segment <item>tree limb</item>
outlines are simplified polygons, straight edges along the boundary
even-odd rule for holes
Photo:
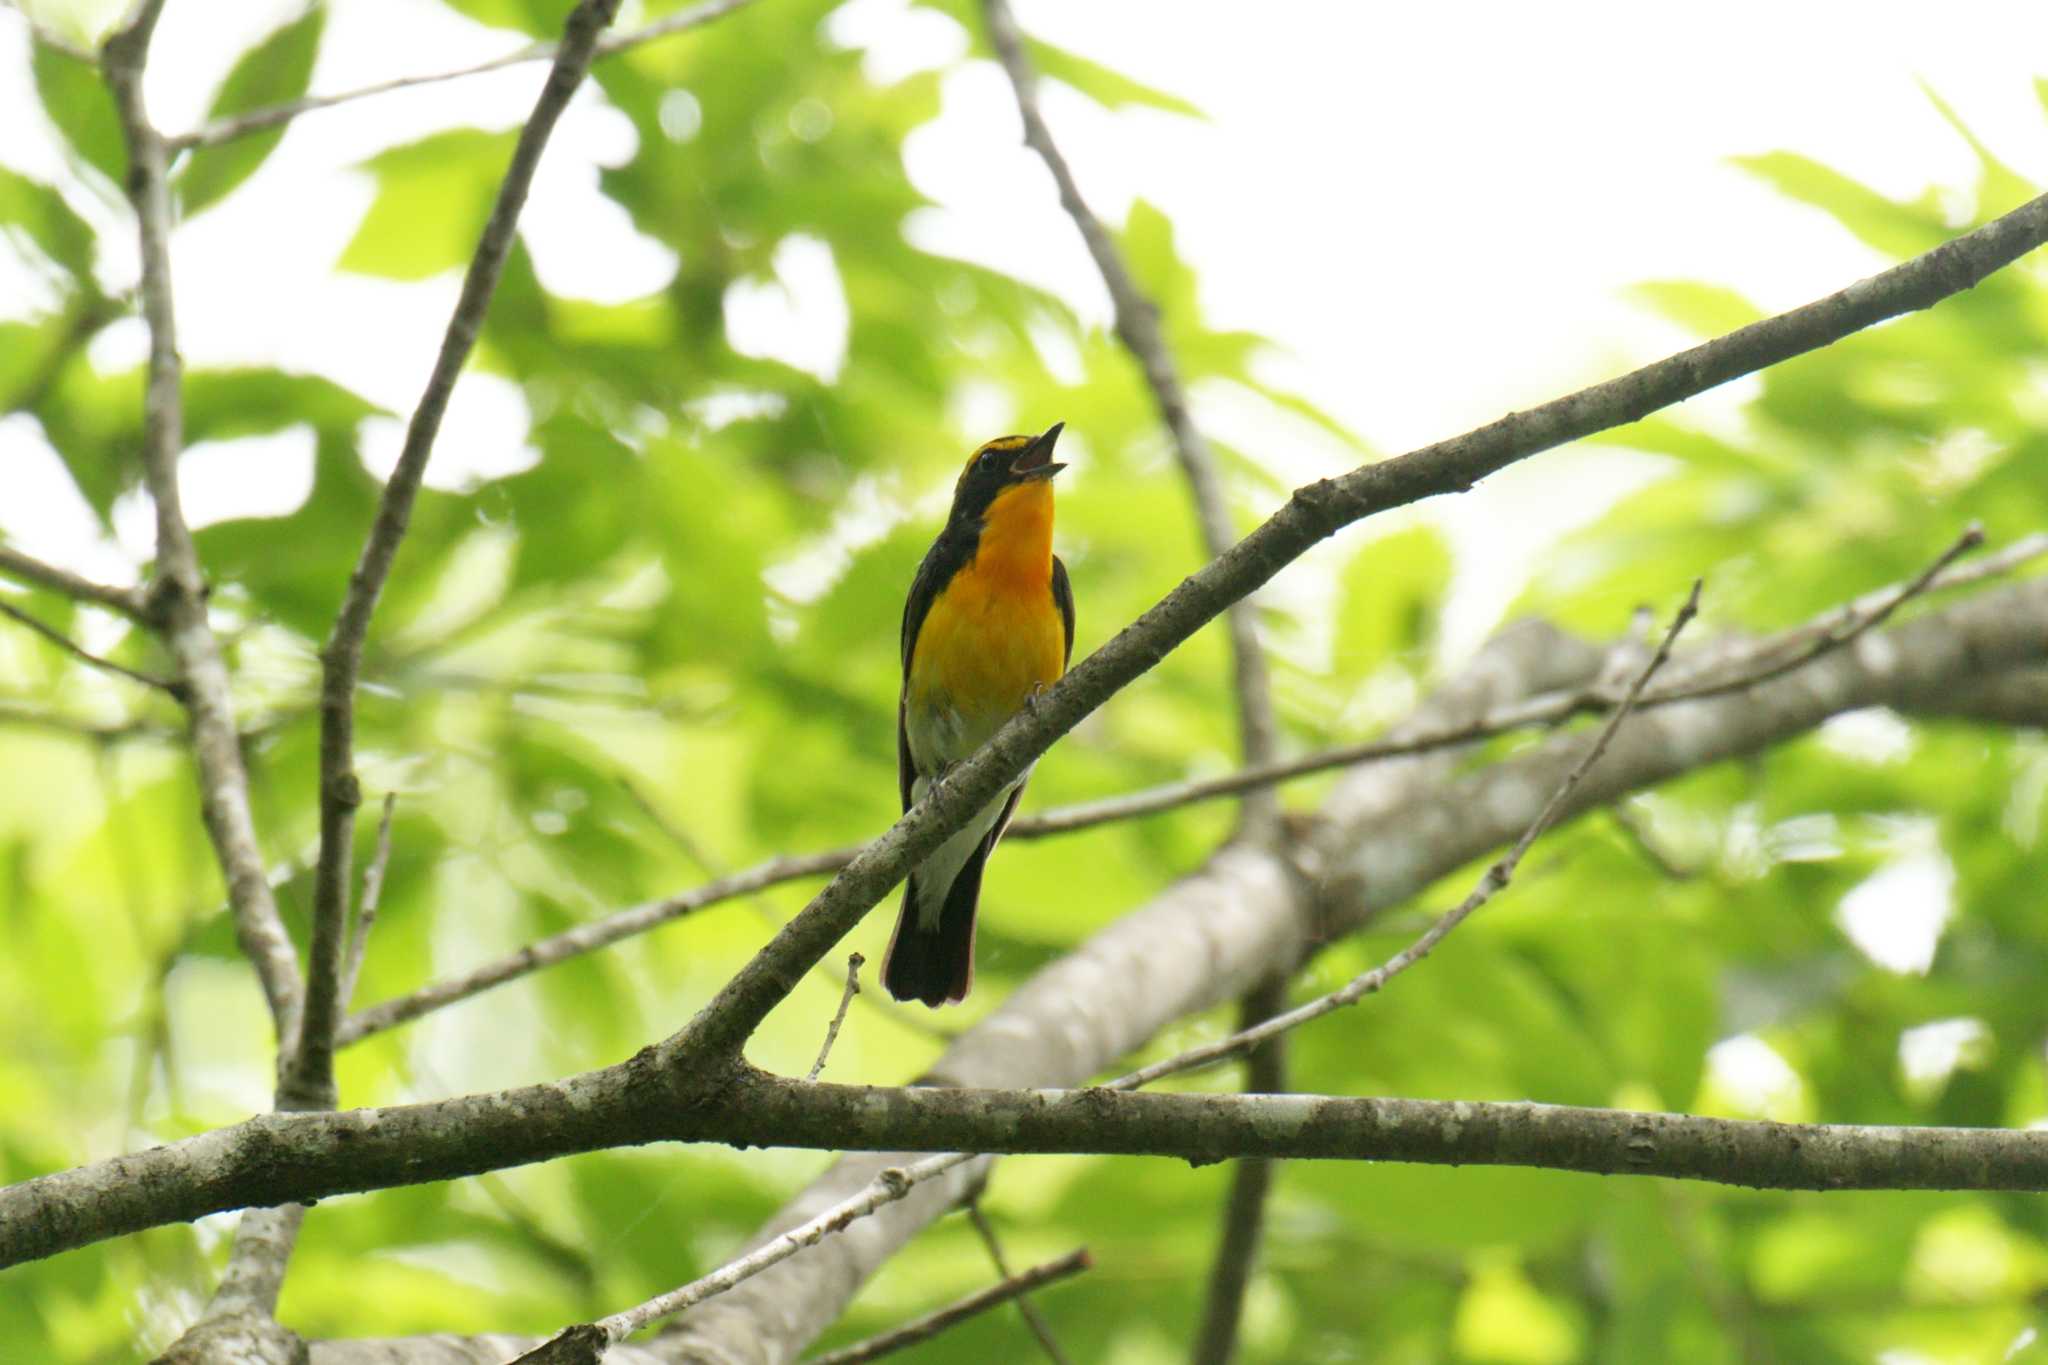
[[[1750,325],[1622,376],[1441,442],[1298,489],[1276,515],[1181,585],[1042,694],[1037,705],[1010,719],[983,749],[955,768],[886,833],[866,847],[685,1027],[688,1044],[735,1054],[767,1015],[913,864],[964,823],[1075,724],[1233,603],[1260,586],[1309,547],[1357,519],[1441,493],[1459,491],[1521,459],[1571,440],[1639,419],[1653,411],[1953,294],[2048,240],[2048,195],[1970,233],[1813,303]]]
[[[1338,746],[1291,759],[1048,810],[1015,820],[1004,837],[1014,840],[1062,835],[1325,771],[1458,748],[1530,727],[1554,725],[1581,714],[1609,711],[1619,700],[1615,689],[1601,679],[1502,704],[1486,713],[1358,744]],[[791,881],[832,873],[848,865],[863,847],[852,845],[810,854],[778,857],[662,900],[627,908],[529,944],[466,972],[351,1014],[340,1026],[336,1046],[347,1046],[525,975],[624,940],[724,901]],[[1952,552],[1914,580],[1863,595],[1815,620],[1743,645],[1681,659],[1671,686],[1654,688],[1637,701],[1642,708],[1662,705],[1779,675],[1784,655],[1797,652],[1803,662],[1846,644],[1913,595],[1984,581],[2048,552],[2048,535],[2035,535],[1968,565],[1947,564]],[[1710,679],[1697,694],[1686,680],[1696,675]],[[2042,714],[2038,704],[2017,714]],[[645,797],[627,788],[645,808]]]

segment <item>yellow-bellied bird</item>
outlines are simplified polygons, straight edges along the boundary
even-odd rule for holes
[[[904,677],[898,717],[899,789],[905,811],[954,765],[970,756],[1037,692],[1061,676],[1071,656],[1075,615],[1066,569],[1051,548],[1054,513],[1051,479],[1064,466],[1051,458],[1063,424],[1055,424],[1040,436],[1003,436],[982,446],[969,461],[957,484],[948,522],[918,568],[906,606],[900,639]],[[984,865],[1016,808],[1028,769],[911,872],[881,974],[892,996],[934,1006],[963,999],[972,982],[976,909]]]

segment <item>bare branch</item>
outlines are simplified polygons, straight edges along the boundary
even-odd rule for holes
[[[1190,1358],[1194,1365],[1228,1365],[1236,1351],[1243,1305],[1262,1234],[1265,1206],[1275,1172],[1274,1163],[1261,1157],[1236,1161],[1224,1215],[1223,1231],[1211,1270],[1201,1319]],[[1274,1037],[1248,1052],[1244,1090],[1249,1093],[1278,1094],[1286,1089],[1284,1037]],[[1240,1009],[1240,1031],[1253,1028],[1280,1013],[1286,1001],[1286,977],[1276,974],[1244,996]]]
[[[1020,1313],[1043,1352],[1054,1365],[1071,1365],[1041,1314],[1020,1289],[1014,1296]],[[977,1199],[969,1203],[966,1214],[982,1242],[999,1277],[1008,1282],[1014,1279],[996,1232]]]
[[[781,1078],[746,1069],[706,1086],[660,1085],[653,1068],[630,1062],[565,1082],[378,1110],[270,1112],[212,1132],[0,1189],[0,1265],[14,1265],[111,1236],[250,1204],[270,1205],[472,1174],[592,1150],[660,1140],[939,1153],[905,1168],[889,1167],[861,1193],[702,1279],[594,1324],[612,1341],[718,1294],[910,1192],[918,1182],[987,1153],[1156,1155],[1203,1163],[1246,1157],[1523,1166],[1601,1174],[1659,1176],[1776,1189],[2048,1190],[2048,1132],[1986,1128],[1793,1124],[1531,1103],[1107,1090],[981,1090],[928,1086],[878,1088]]]
[[[958,1323],[978,1315],[1014,1298],[1022,1305],[1025,1294],[1091,1268],[1092,1260],[1084,1248],[1060,1258],[1028,1269],[993,1286],[898,1327],[836,1351],[811,1358],[804,1365],[861,1365],[930,1339]]]
[[[68,654],[91,666],[128,679],[146,687],[164,692],[174,698],[182,697],[184,690],[182,685],[176,681],[140,672],[114,661],[92,653],[76,643],[61,631],[5,601],[0,599],[0,614],[13,619],[51,642]]]
[[[1307,549],[1353,521],[1438,494],[1462,490],[1508,465],[1563,443],[1629,422],[1733,379],[1836,341],[1876,322],[1936,303],[2048,240],[2048,195],[1970,233],[1813,303],[1750,325],[1624,375],[1439,443],[1299,488],[1281,510],[1220,557],[1181,583],[1163,600],[1040,695],[1038,704],[1010,719],[980,752],[958,765],[888,832],[872,843],[727,984],[686,1030],[689,1041],[735,1054],[768,1014],[907,871],[1033,763],[1053,742],[1222,611],[1262,585]]]
[[[376,920],[392,848],[392,829],[397,792],[386,793],[379,822],[372,860],[364,874],[361,895],[344,965],[343,978],[338,995],[338,1005],[344,1009],[353,997],[367,953],[368,941]]]
[[[275,1023],[282,1053],[296,1046],[303,1000],[296,954],[278,913],[257,842],[225,665],[206,615],[206,584],[179,496],[177,461],[183,447],[182,366],[178,351],[168,249],[171,221],[163,140],[148,120],[142,93],[144,63],[162,0],[145,0],[131,23],[107,40],[101,64],[115,96],[129,163],[126,188],[138,222],[141,264],[140,298],[150,337],[142,452],[143,473],[157,512],[157,581],[145,614],[163,630],[186,694],[203,817],[226,880],[239,943],[255,968]]]
[[[858,972],[865,960],[862,954],[856,952],[849,955],[846,982],[838,1007],[829,1025],[820,1051],[807,1076],[807,1080],[816,1081],[824,1068],[853,999],[859,993]]]
[[[1159,327],[1159,308],[1137,285],[1108,231],[1089,207],[1038,106],[1037,79],[1007,0],[982,0],[991,42],[1015,92],[1027,145],[1038,154],[1055,181],[1062,206],[1076,226],[1113,301],[1115,332],[1139,365],[1169,433],[1192,498],[1203,543],[1210,558],[1219,557],[1237,540],[1215,456],[1193,419],[1185,388]],[[1226,610],[1243,761],[1249,767],[1271,763],[1277,752],[1277,730],[1266,663],[1258,637],[1256,610],[1243,598]],[[1246,828],[1269,829],[1278,812],[1277,799],[1269,787],[1244,788]]]
[[[167,147],[174,153],[196,147],[211,146],[289,122],[303,114],[402,89],[458,79],[531,62],[550,61],[559,56],[556,43],[535,43],[503,56],[460,69],[394,79],[331,95],[310,96],[288,103],[261,108],[211,122],[198,129],[167,139]],[[754,0],[710,0],[630,32],[599,39],[591,59],[602,59],[644,43],[699,27],[752,3]]]
[[[778,858],[665,899],[644,904],[552,936],[478,968],[463,977],[447,980],[358,1012],[346,1019],[337,1033],[337,1046],[345,1046],[543,967],[589,952],[717,903],[790,880],[825,874],[845,866],[857,851],[847,847],[804,856]]]
[[[97,583],[0,544],[0,574],[49,589],[71,598],[107,608],[134,619],[144,619],[150,615],[146,594],[139,590]]]
[[[1677,637],[1697,614],[1702,583],[1697,580],[1653,656],[1636,677],[1603,727],[1558,785],[1519,839],[1489,867],[1473,891],[1408,947],[1379,966],[1356,977],[1343,988],[1211,1044],[1189,1050],[1116,1079],[1109,1088],[1136,1089],[1164,1077],[1214,1064],[1334,1011],[1356,1003],[1426,957],[1445,937],[1508,885],[1529,848],[1563,815],[1570,797],[1605,752],[1651,678],[1667,662]]]
[[[612,20],[620,0],[582,0],[567,19],[549,76],[517,141],[491,213],[483,229],[426,388],[414,412],[397,465],[388,480],[373,523],[321,657],[320,848],[315,874],[313,922],[304,1039],[290,1059],[288,1086],[311,1102],[333,1103],[333,1051],[341,1016],[340,987],[355,813],[362,794],[353,768],[355,691],[372,616],[407,529],[416,496],[458,376],[472,350],[515,237],[518,219],[549,136],[584,76],[602,31]]]

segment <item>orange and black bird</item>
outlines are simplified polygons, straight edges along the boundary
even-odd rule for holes
[[[903,677],[898,720],[899,792],[906,812],[953,765],[969,757],[1038,691],[1061,676],[1071,656],[1076,614],[1066,569],[1052,550],[1054,502],[1051,480],[1064,466],[1051,458],[1064,424],[1057,423],[1039,436],[1004,436],[979,447],[958,480],[948,521],[918,567],[900,630]],[[881,973],[891,996],[935,1006],[964,999],[972,982],[976,909],[985,862],[1017,807],[1028,769],[912,871]]]

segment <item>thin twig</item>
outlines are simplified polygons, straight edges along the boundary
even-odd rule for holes
[[[929,1339],[963,1321],[987,1311],[1013,1298],[1023,1304],[1025,1294],[1092,1268],[1092,1259],[1084,1247],[1056,1260],[1038,1265],[945,1307],[852,1345],[809,1359],[803,1365],[863,1365]]]
[[[1112,299],[1115,333],[1139,365],[1159,409],[1191,495],[1202,540],[1210,559],[1218,557],[1237,541],[1216,458],[1193,418],[1185,387],[1159,327],[1159,307],[1138,287],[1111,235],[1089,207],[1044,118],[1037,99],[1037,75],[1024,49],[1022,36],[1006,0],[982,0],[992,45],[1015,93],[1027,145],[1038,154],[1056,183],[1061,204],[1076,226]],[[1249,767],[1271,763],[1278,749],[1270,679],[1258,634],[1255,606],[1245,598],[1226,611],[1243,763]],[[1246,788],[1243,817],[1247,830],[1269,830],[1278,813],[1277,795],[1268,787]]]
[[[185,689],[177,681],[141,672],[86,650],[61,631],[5,601],[0,599],[0,614],[13,619],[53,643],[65,652],[90,666],[110,672],[152,689],[164,692],[174,698],[181,698]]]
[[[1020,1290],[1014,1297],[1020,1314],[1042,1350],[1053,1365],[1072,1365],[1043,1317]],[[968,1203],[967,1215],[984,1246],[999,1277],[1007,1282],[1015,1278],[1010,1270],[997,1233],[976,1199]]]
[[[196,147],[214,145],[289,122],[303,114],[389,92],[486,73],[521,64],[552,60],[558,55],[558,44],[537,42],[500,57],[456,70],[397,78],[330,95],[311,96],[214,121],[195,130],[167,139],[167,145],[173,153]],[[753,0],[711,0],[633,31],[604,38],[595,45],[592,60],[605,58],[652,40],[699,27],[750,4]]]
[[[690,1284],[594,1323],[613,1344],[662,1318],[670,1316],[725,1291],[880,1208],[906,1197],[916,1185],[973,1158],[966,1153],[940,1153],[904,1167],[885,1167],[863,1191]]]
[[[97,583],[0,544],[0,575],[36,584],[77,600],[93,603],[134,619],[145,618],[149,613],[147,596],[141,590]]]
[[[182,367],[178,351],[168,248],[171,218],[163,141],[147,117],[142,88],[147,51],[163,0],[145,0],[130,23],[107,40],[101,65],[114,94],[128,159],[127,193],[137,218],[141,268],[139,295],[150,338],[142,443],[142,469],[156,512],[156,583],[141,614],[162,629],[185,691],[204,822],[228,885],[238,941],[257,972],[274,1022],[282,1054],[295,1049],[303,1005],[303,986],[294,949],[267,881],[253,820],[226,667],[207,618],[204,576],[180,499],[177,465],[183,446]]]
[[[1683,682],[1644,699],[1646,705],[1714,696],[1767,682],[1803,666],[1826,653],[1846,645],[1883,622],[1903,603],[1929,590],[1954,560],[1984,543],[1982,524],[1973,522],[1920,573],[1908,582],[1875,594],[1867,594],[1833,612],[1830,619],[1806,627],[1779,646],[1754,649],[1721,667],[1735,676]],[[1799,645],[1783,658],[1769,658],[1785,644]],[[2048,544],[2048,537],[2029,537],[2034,540]]]
[[[1269,1158],[1249,1157],[1234,1163],[1219,1245],[1211,1269],[1202,1316],[1190,1358],[1193,1365],[1228,1365],[1236,1350],[1243,1307],[1262,1234],[1265,1207],[1277,1167]],[[1275,1037],[1248,1052],[1244,1090],[1253,1094],[1278,1094],[1286,1089],[1285,1038]],[[1257,1026],[1281,1012],[1286,1000],[1286,977],[1275,975],[1244,996],[1240,1008],[1240,1030]]]
[[[1065,806],[1015,820],[1004,837],[1014,840],[1048,837],[1159,813],[1244,790],[1337,769],[1464,746],[1536,726],[1555,725],[1579,715],[1610,711],[1618,699],[1604,684],[1547,693],[1496,709],[1475,720],[1401,738],[1334,747],[1293,759],[1207,778],[1165,784],[1120,796]],[[340,1028],[336,1046],[347,1046],[530,973],[610,945],[730,899],[792,881],[831,874],[847,866],[865,847],[851,845],[804,855],[777,857],[673,897],[632,907],[538,941],[469,972],[380,1003],[349,1017]],[[1858,622],[1871,611],[1896,609],[1904,589],[1920,583],[1919,592],[1956,588],[2009,571],[2048,552],[2048,534],[2025,537],[1992,557],[1863,595],[1816,621],[1765,638],[1743,657],[1768,657],[1827,631],[1833,643],[1802,658],[1801,667],[1863,633],[1860,628],[1836,629],[1847,610]],[[1682,686],[1638,697],[1639,710],[1694,699]],[[1712,684],[1714,692],[1732,690],[1726,677]],[[1787,671],[1771,662],[1771,676]]]
[[[354,995],[367,952],[368,941],[376,920],[392,848],[392,830],[397,793],[393,791],[385,794],[372,859],[364,874],[360,899],[348,945],[338,1003],[344,1009]]]
[[[1217,1042],[1189,1050],[1118,1078],[1105,1088],[1124,1090],[1140,1088],[1164,1077],[1211,1065],[1370,995],[1421,960],[1465,920],[1507,886],[1527,851],[1553,824],[1574,789],[1605,752],[1614,735],[1633,710],[1645,686],[1668,659],[1677,636],[1697,614],[1702,584],[1698,579],[1652,658],[1641,670],[1581,759],[1575,764],[1516,843],[1489,867],[1472,892],[1409,946],[1383,964],[1355,978],[1343,988]]]
[[[845,987],[835,1013],[829,1025],[820,1051],[807,1076],[807,1080],[815,1082],[822,1073],[852,1001],[859,992],[858,972],[865,960],[862,954],[855,952],[849,955]]]
[[[438,354],[327,641],[321,652],[320,851],[315,873],[312,938],[306,998],[307,1028],[288,1070],[292,1087],[311,1096],[332,1096],[333,1051],[342,1011],[339,996],[355,813],[362,794],[353,768],[355,694],[370,623],[408,526],[411,512],[458,376],[474,346],[515,236],[518,219],[552,130],[584,77],[599,37],[614,16],[620,0],[582,0],[568,17],[547,79],[520,134],[470,265]]]

